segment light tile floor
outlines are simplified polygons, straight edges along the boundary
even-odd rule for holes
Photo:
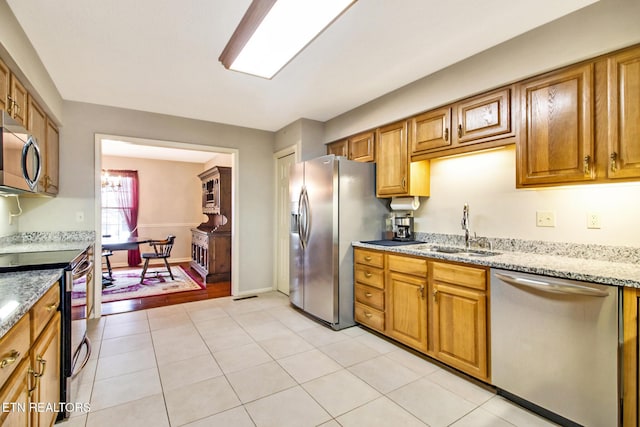
[[[89,332],[94,346],[93,356],[81,376],[78,402],[90,402],[91,410],[88,414],[76,414],[61,427],[192,426],[265,426],[346,426],[474,426],[549,426],[553,424],[458,376],[359,327],[355,327],[336,332],[318,324],[290,307],[287,296],[274,292],[236,301],[231,298],[214,299],[104,317],[91,323]]]

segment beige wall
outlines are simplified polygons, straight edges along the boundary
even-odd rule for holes
[[[161,239],[171,234],[176,236],[171,258],[173,262],[190,260],[191,229],[200,224],[204,220],[201,204],[201,180],[196,176],[204,170],[204,165],[200,163],[192,163],[161,160],[102,156],[102,169],[115,169],[134,170],[138,171],[140,205],[138,220],[138,236]],[[112,259],[113,265],[127,265],[126,251],[116,251]],[[141,252],[152,250],[148,245],[141,245]]]
[[[422,198],[422,205],[415,214],[417,231],[462,234],[460,226],[463,203],[468,202],[471,207],[471,229],[482,236],[635,246],[640,246],[640,228],[636,225],[640,214],[640,184],[591,185],[540,190],[515,190],[515,149],[509,149],[447,159],[432,161],[431,174],[431,198]],[[325,127],[325,143],[405,117],[492,88],[571,63],[640,42],[640,0],[601,0],[591,6],[544,26],[420,80],[326,122]],[[557,225],[554,229],[535,227],[536,210],[555,211]],[[586,230],[586,212],[599,212],[602,216],[602,230]]]
[[[39,103],[58,124],[62,123],[63,100],[45,68],[23,30],[20,26],[5,0],[0,0],[0,56],[16,74],[20,80]]]
[[[165,141],[174,141],[205,146],[238,149],[238,178],[235,185],[238,210],[237,215],[239,235],[238,284],[239,293],[249,293],[256,290],[272,287],[273,256],[272,245],[274,179],[273,174],[273,155],[274,138],[273,133],[227,125],[130,110],[65,101],[65,126],[61,130],[60,165],[61,171],[59,196],[53,199],[29,200],[22,203],[26,208],[20,222],[20,231],[93,230],[95,221],[94,209],[95,203],[94,186],[96,175],[94,164],[95,134],[117,135]],[[82,224],[75,221],[76,211],[84,211],[85,220]]]

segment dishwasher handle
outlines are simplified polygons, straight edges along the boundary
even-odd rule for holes
[[[561,280],[535,280],[523,277],[512,276],[501,273],[495,273],[495,276],[506,283],[516,286],[519,286],[533,288],[544,292],[569,295],[577,295],[597,297],[605,297],[609,295],[608,291],[598,289],[573,283],[569,283]]]

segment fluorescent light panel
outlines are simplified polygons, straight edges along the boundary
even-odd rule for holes
[[[254,0],[250,6],[219,59],[226,68],[270,79],[355,1],[351,0],[276,0]]]

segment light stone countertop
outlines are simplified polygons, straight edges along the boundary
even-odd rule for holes
[[[427,243],[402,246],[383,246],[358,242],[354,242],[352,246],[397,253],[421,256],[436,259],[461,262],[471,264],[514,271],[609,285],[640,288],[640,264],[631,262],[616,262],[612,261],[554,255],[550,255],[522,252],[494,250],[500,254],[494,256],[480,257],[461,254],[437,252],[431,249],[439,244]]]
[[[4,336],[34,305],[62,276],[64,272],[62,268],[21,272],[0,273],[0,337]],[[12,310],[8,311],[8,307],[14,307]],[[5,309],[9,312],[4,313]]]

